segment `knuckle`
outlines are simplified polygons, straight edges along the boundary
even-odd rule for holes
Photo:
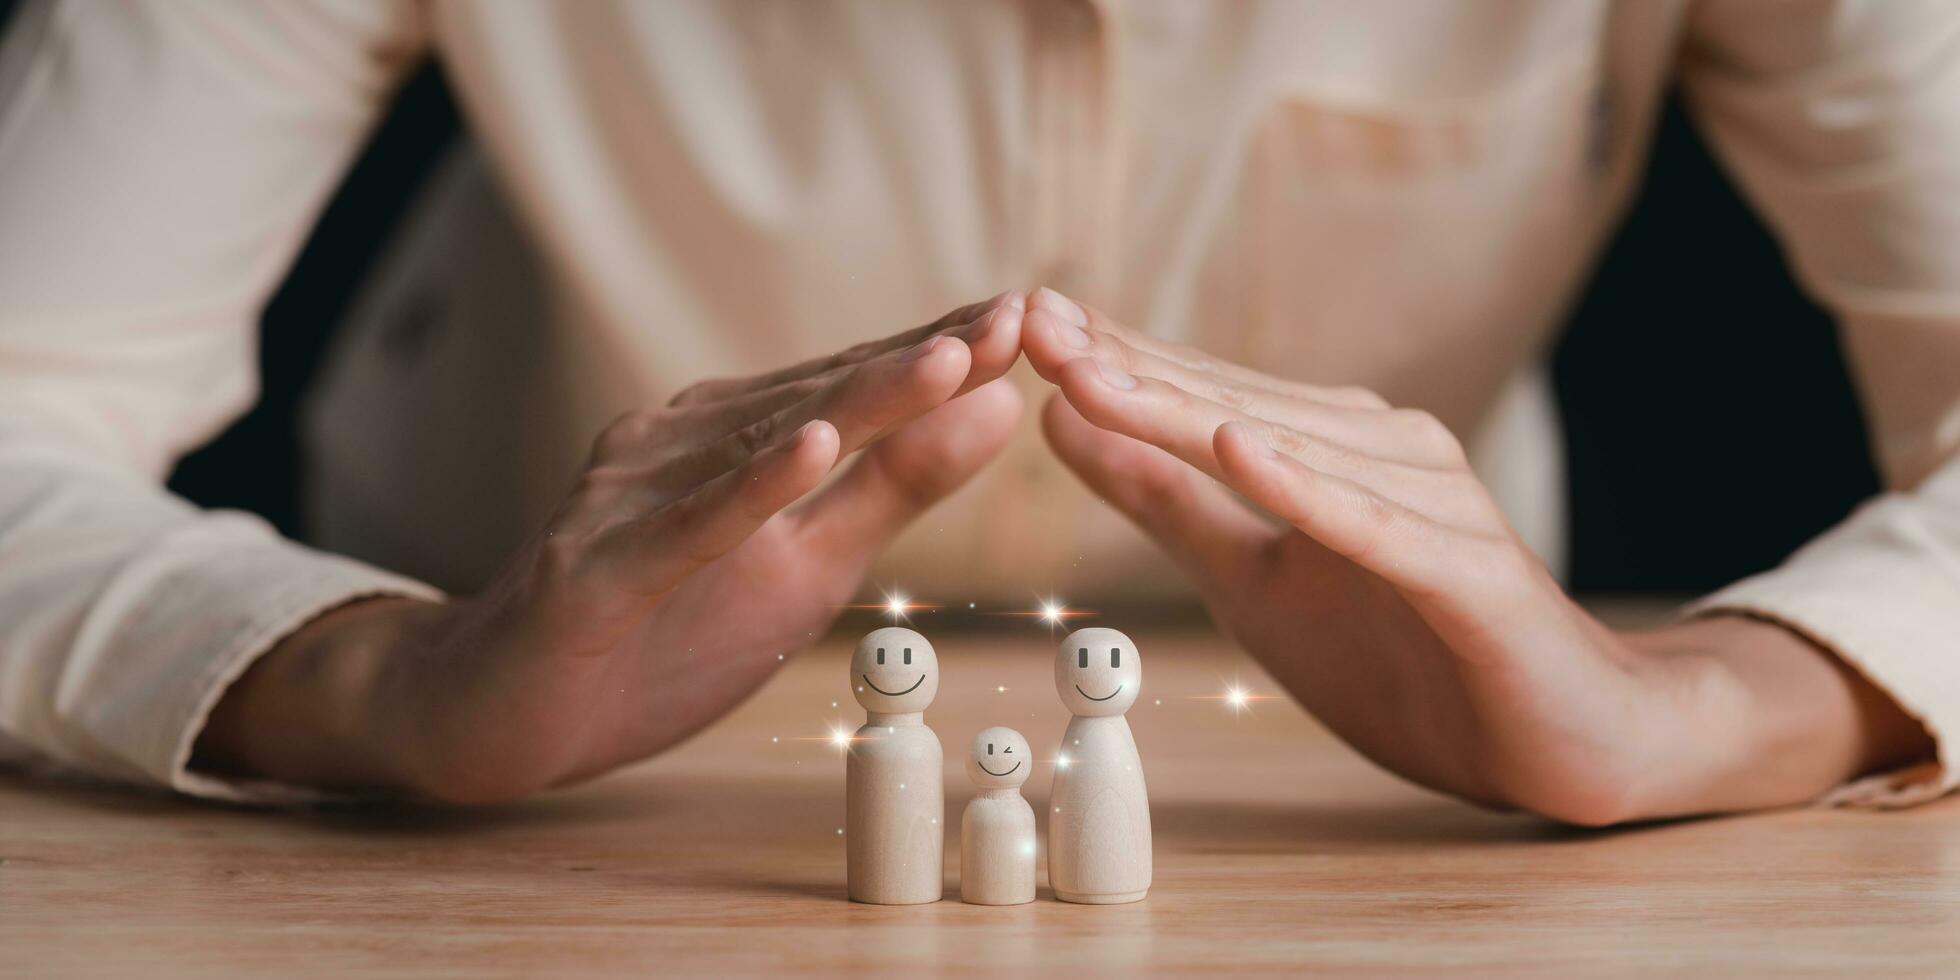
[[[1196,348],[1179,345],[1173,348],[1172,353],[1173,358],[1184,366],[1187,370],[1205,375],[1222,376],[1227,372],[1224,366],[1215,358]]]
[[[606,465],[597,465],[580,472],[568,496],[575,510],[606,504],[615,499],[635,472],[623,467]]]
[[[1422,409],[1403,408],[1390,410],[1396,425],[1406,438],[1422,449],[1425,453],[1440,458],[1453,461],[1463,458],[1463,451],[1459,441],[1451,430],[1433,414]]]
[[[781,427],[781,420],[776,416],[772,415],[759,420],[736,431],[731,437],[735,445],[745,457],[757,454],[772,445]]]
[[[1210,382],[1211,394],[1214,400],[1227,407],[1240,412],[1250,414],[1259,405],[1260,397],[1249,388],[1213,377]]]
[[[1265,423],[1262,428],[1270,444],[1280,451],[1289,455],[1300,456],[1314,451],[1313,441],[1303,433],[1290,427],[1273,423]]]
[[[1371,389],[1351,385],[1338,387],[1331,389],[1331,393],[1340,398],[1348,400],[1373,408],[1386,410],[1391,408],[1391,403],[1379,394]]]
[[[712,396],[725,382],[719,379],[708,379],[689,384],[674,395],[667,403],[669,407],[679,407],[696,404],[703,401],[712,400]]]
[[[659,414],[655,412],[636,410],[618,415],[602,429],[594,444],[594,455],[603,458],[619,454],[641,444],[657,430],[659,423]]]
[[[547,532],[547,536],[540,544],[537,551],[537,561],[540,578],[551,588],[561,589],[575,582],[579,575],[585,555],[585,549],[575,535],[562,532]]]

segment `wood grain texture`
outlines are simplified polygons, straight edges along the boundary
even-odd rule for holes
[[[672,753],[587,786],[480,813],[391,806],[285,814],[210,806],[21,773],[0,777],[0,975],[339,976],[366,970],[406,976],[869,974],[996,968],[1039,973],[1274,971],[1540,973],[1663,971],[1707,974],[1882,971],[1926,975],[1960,971],[1960,807],[1948,802],[1899,813],[1802,810],[1602,832],[1565,830],[1528,817],[1484,812],[1408,787],[1356,758],[1285,700],[1258,701],[1240,716],[1213,698],[1234,679],[1256,694],[1278,693],[1250,662],[1208,630],[1129,630],[1150,662],[1148,686],[1128,715],[1150,773],[1156,842],[1156,878],[1147,900],[1124,906],[1076,906],[1051,899],[999,908],[959,903],[949,859],[947,901],[909,908],[860,905],[845,900],[843,758],[824,738],[828,725],[855,727],[855,707],[842,679],[861,621],[802,657],[736,714]],[[963,635],[926,624],[944,672],[931,722],[954,747],[995,723],[1020,729],[1044,761],[1067,723],[1051,679],[1054,638],[1025,624]],[[1040,812],[1053,768],[1038,764],[1025,792]],[[973,791],[963,773],[947,772],[948,813]]]

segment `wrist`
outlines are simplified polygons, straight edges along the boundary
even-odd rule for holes
[[[227,691],[213,711],[197,743],[193,765],[219,773],[328,788],[392,791],[412,791],[385,718],[391,670],[419,625],[444,608],[441,604],[392,597],[363,599],[330,611],[301,626],[260,657]]]
[[[1639,803],[1640,817],[1656,818],[1797,804],[1810,801],[1849,779],[1906,761],[1931,747],[1925,733],[1886,696],[1831,651],[1783,625],[1738,615],[1715,615],[1625,637],[1657,681],[1659,752],[1648,763],[1654,778]]]

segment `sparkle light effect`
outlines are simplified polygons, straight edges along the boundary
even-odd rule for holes
[[[1052,633],[1054,629],[1069,620],[1097,615],[1093,610],[1070,608],[1065,601],[1057,597],[1036,595],[1034,601],[1033,608],[995,611],[983,611],[977,614],[985,616],[999,616],[1032,619],[1048,627]]]
[[[907,595],[901,590],[895,588],[888,591],[881,590],[881,601],[874,603],[856,603],[848,604],[843,608],[878,612],[883,617],[887,617],[894,623],[908,621],[913,613],[938,610],[940,605],[920,601]]]
[[[1254,702],[1272,700],[1273,696],[1254,693],[1235,680],[1226,684],[1222,693],[1215,695],[1207,695],[1195,696],[1195,700],[1206,700],[1223,702],[1236,716],[1250,711]]]

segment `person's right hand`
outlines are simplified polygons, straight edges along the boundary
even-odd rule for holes
[[[199,739],[194,765],[313,786],[384,788],[455,802],[493,802],[590,776],[673,745],[720,715],[760,685],[786,656],[822,633],[857,588],[869,563],[907,522],[972,475],[1003,446],[1020,413],[1020,395],[1001,377],[1019,354],[1023,297],[1015,292],[956,311],[925,327],[766,375],[696,384],[663,409],[630,413],[607,427],[572,493],[481,596],[435,604],[392,599],[357,602],[313,621],[266,654],[227,691]],[[846,474],[801,503],[843,456],[866,449]]]

